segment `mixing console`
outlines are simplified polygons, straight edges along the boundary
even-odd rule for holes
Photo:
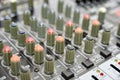
[[[0,0],[0,80],[120,80],[120,0]]]

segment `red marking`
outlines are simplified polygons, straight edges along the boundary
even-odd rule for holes
[[[76,33],[83,33],[83,29],[81,27],[77,27],[75,30]]]
[[[31,37],[27,37],[26,39],[26,43],[34,43],[35,42],[33,38]]]
[[[35,46],[34,50],[37,52],[42,52],[44,50],[42,46],[38,44],[38,45]]]
[[[20,61],[20,57],[15,54],[13,56],[12,54],[11,61],[12,62],[19,62]]]
[[[100,76],[104,76],[104,73],[100,73]]]
[[[66,26],[70,27],[73,26],[73,22],[71,21],[67,21],[66,24]]]
[[[120,65],[120,62],[117,63]]]
[[[100,22],[97,20],[93,20],[92,24],[95,25],[100,25]]]
[[[88,14],[84,14],[83,17],[85,19],[90,19],[90,15]]]
[[[48,34],[55,34],[54,30],[51,28],[50,27],[47,31]]]
[[[65,41],[64,40],[64,37],[60,36],[57,36],[56,41],[61,42]]]
[[[9,53],[13,51],[12,50],[10,46],[5,46],[3,49],[4,54],[5,53]]]
[[[120,10],[117,10],[115,13],[116,15],[120,17]]]

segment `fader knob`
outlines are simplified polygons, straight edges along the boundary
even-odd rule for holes
[[[67,21],[65,27],[65,37],[72,38],[73,28],[73,22],[69,21]]]
[[[83,35],[83,31],[82,28],[78,27],[75,29],[74,38],[74,44],[79,46],[80,45],[82,44]]]
[[[21,65],[20,72],[20,80],[31,80],[30,70],[29,69],[22,66]]]
[[[18,29],[18,27],[16,23],[12,22],[10,26],[10,30],[11,38],[13,39],[17,39]]]
[[[48,17],[48,5],[47,4],[43,4],[41,8],[42,8],[41,11],[41,16],[43,19],[47,19]]]
[[[26,53],[29,55],[34,55],[35,40],[31,37],[27,37],[26,40]]]
[[[3,23],[4,25],[5,32],[10,32],[10,30],[11,18],[8,16],[7,15],[4,19]]]
[[[13,55],[12,56],[10,60],[11,62],[10,69],[11,67],[11,73],[16,76],[18,76],[20,73],[20,57],[15,54]]]
[[[44,49],[41,45],[37,44],[36,46],[35,44],[34,53],[34,59],[36,64],[42,64],[44,61]]]
[[[60,36],[57,36],[55,46],[55,52],[58,54],[63,54],[64,53],[65,41],[64,37]]]
[[[90,38],[92,37],[87,36],[85,42],[84,52],[88,54],[92,54],[94,45],[94,40]]]
[[[79,9],[75,9],[74,11],[73,20],[74,23],[79,24],[80,18],[80,10]]]
[[[44,39],[45,39],[46,33],[46,28],[47,28],[45,24],[42,22],[40,22],[37,29],[38,35],[39,38]],[[44,34],[43,35],[43,33],[44,33]]]
[[[11,0],[10,6],[11,10],[11,11],[13,14],[17,14],[17,1],[15,0]]]
[[[61,13],[63,12],[64,2],[64,0],[58,0],[58,12]]]
[[[94,37],[98,37],[98,33],[100,28],[100,22],[97,20],[93,20],[92,25],[91,36]]]
[[[74,63],[75,55],[75,48],[73,46],[69,45],[67,45],[66,50],[65,58],[65,62],[69,64],[73,64]]]
[[[102,33],[102,38],[101,43],[105,45],[109,45],[110,37],[110,30],[106,28],[105,28],[103,32]]]
[[[54,10],[50,10],[48,13],[48,18],[49,24],[50,24],[54,25],[56,20],[54,19],[56,19],[56,15]]]
[[[18,45],[24,47],[25,45],[26,35],[24,31],[19,31],[18,34]]]
[[[24,12],[23,15],[23,20],[25,25],[29,25],[30,23],[30,12],[28,10]]]
[[[98,19],[101,23],[102,25],[104,23],[106,12],[107,11],[106,8],[102,7],[99,9]]]
[[[53,47],[55,43],[55,33],[53,29],[51,28],[50,27],[47,31],[47,45]]]
[[[37,23],[38,24],[37,18],[33,16],[33,17],[30,18],[30,26],[32,31],[37,31],[37,25],[38,27]]]
[[[44,73],[48,75],[52,75],[54,72],[54,60],[52,56],[48,55],[46,55],[46,57],[44,67]]]
[[[85,30],[89,30],[90,19],[90,15],[88,14],[84,14],[83,17],[82,24],[82,28]]]
[[[64,20],[62,15],[60,15],[57,17],[56,24],[56,29],[62,31],[63,31],[64,27],[63,28],[64,22]]]
[[[72,9],[71,5],[67,4],[65,10],[65,17],[70,18],[71,17],[71,13]]]
[[[10,59],[12,55],[12,48],[9,46],[4,46],[3,49],[3,59],[4,63],[6,66],[10,66]]]

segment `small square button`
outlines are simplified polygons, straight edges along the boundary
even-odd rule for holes
[[[84,67],[88,69],[89,68],[95,65],[88,59],[84,61],[83,60],[82,64]]]

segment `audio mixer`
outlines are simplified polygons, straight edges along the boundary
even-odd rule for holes
[[[120,0],[0,0],[0,80],[120,80]]]

